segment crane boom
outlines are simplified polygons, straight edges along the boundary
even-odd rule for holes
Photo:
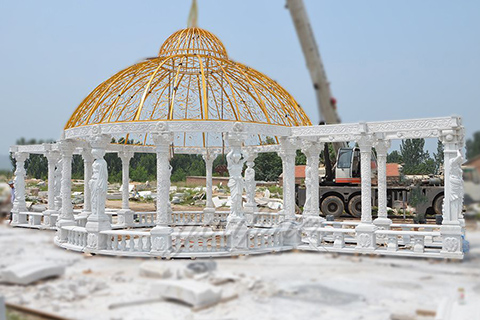
[[[328,124],[337,124],[341,122],[339,116],[338,116],[325,71],[320,55],[306,11],[303,0],[287,0],[287,5],[291,15],[302,49],[315,91],[321,120],[325,121]]]

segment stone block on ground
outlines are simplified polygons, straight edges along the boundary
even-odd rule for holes
[[[0,282],[21,285],[27,285],[34,282],[47,278],[59,276],[63,275],[65,271],[65,266],[57,263],[46,261],[32,261],[28,262],[24,262],[12,265],[6,268],[0,270]]]
[[[216,268],[216,262],[212,260],[209,260],[205,261],[198,261],[187,264],[186,268],[187,273],[192,275],[197,274],[211,272],[215,270]]]
[[[172,268],[164,263],[154,261],[154,262],[149,261],[151,262],[145,262],[141,264],[139,268],[139,272],[140,276],[153,278],[157,278],[161,279],[170,278],[173,274]]]
[[[222,294],[222,290],[209,284],[191,280],[159,280],[151,285],[150,293],[152,297],[154,296],[158,296],[165,299],[170,299],[182,302],[195,308],[212,305],[219,302]]]

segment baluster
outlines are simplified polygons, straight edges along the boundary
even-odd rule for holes
[[[422,235],[414,235],[414,244],[413,251],[416,252],[423,253],[424,251],[424,236]]]
[[[198,250],[198,246],[200,245],[199,240],[200,240],[198,236],[193,236],[193,251],[197,252]]]
[[[225,244],[226,242],[224,236],[225,238],[225,234],[223,232],[220,236],[220,248],[218,249],[223,250],[225,250]]]
[[[134,237],[132,234],[130,237],[129,246],[129,250],[130,252],[134,252],[135,250],[135,244]]]
[[[106,238],[106,248],[107,250],[111,250],[112,246],[112,240],[110,235],[107,235]]]
[[[118,236],[114,234],[113,237],[114,242],[113,243],[113,250],[116,251],[119,249],[118,238]]]
[[[139,252],[143,252],[143,242],[144,236],[139,236],[138,239],[138,250]]]
[[[151,249],[151,240],[150,236],[147,236],[146,242],[145,251],[150,251]]]
[[[123,251],[126,249],[126,237],[123,235],[119,236],[121,237],[121,243],[120,250]]]

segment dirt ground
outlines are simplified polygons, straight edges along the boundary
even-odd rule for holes
[[[139,270],[142,263],[154,261],[160,267],[178,271],[193,261],[186,259],[165,260],[84,255],[58,248],[53,243],[54,232],[16,228],[0,225],[0,268],[24,261],[41,260],[55,261],[67,266],[65,276],[25,286],[0,284],[0,292],[8,302],[61,315],[73,319],[270,319],[371,319],[375,320],[396,319],[433,319],[433,317],[417,315],[418,310],[435,312],[446,296],[457,300],[457,291],[460,287],[465,289],[466,303],[455,320],[480,319],[480,312],[477,306],[480,299],[480,226],[475,222],[468,225],[467,238],[470,242],[471,250],[464,260],[459,262],[431,259],[358,256],[343,254],[303,252],[297,251],[273,254],[212,259],[217,265],[216,271],[198,278],[197,281],[208,283],[215,277],[229,277],[233,279],[219,286],[226,295],[237,294],[236,298],[209,308],[196,311],[188,306],[167,300],[151,300],[150,290],[161,280],[140,276]]]

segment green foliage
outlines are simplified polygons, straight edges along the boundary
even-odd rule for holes
[[[306,155],[299,150],[296,151],[295,165],[306,165]]]
[[[435,173],[438,174],[440,173],[440,169],[442,168],[444,160],[444,148],[443,144],[439,139],[437,142],[437,152],[433,154],[433,157],[435,165]]]
[[[274,152],[269,152],[267,153],[260,153],[255,161],[255,179],[258,181],[278,181],[279,177],[282,172],[282,161],[280,157]]]
[[[401,154],[396,150],[393,151],[387,155],[387,163],[397,163],[399,164],[403,163],[403,159]]]
[[[416,174],[433,174],[435,171],[435,161],[430,158],[428,151],[424,151],[425,139],[407,139],[402,141],[400,148],[400,152],[404,163],[403,168],[403,173],[407,175]]]
[[[184,181],[185,180],[187,175],[186,174],[184,170],[182,168],[178,168],[171,176],[171,181],[176,182],[180,181]]]
[[[146,168],[141,166],[137,166],[136,168],[132,168],[130,171],[130,176],[131,180],[139,182],[145,182],[150,179]]]
[[[480,154],[480,131],[478,131],[473,134],[473,139],[468,139],[466,142],[466,156],[469,160],[475,157]]]

